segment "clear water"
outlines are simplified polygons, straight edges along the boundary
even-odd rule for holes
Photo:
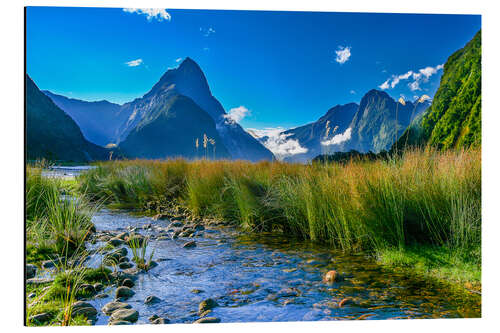
[[[154,259],[159,265],[148,272],[140,274],[134,288],[135,295],[126,302],[140,313],[138,324],[149,323],[147,318],[154,314],[168,318],[173,323],[190,323],[197,319],[198,304],[205,299],[213,297],[219,304],[209,316],[221,318],[221,322],[287,321],[304,321],[357,319],[362,316],[367,319],[432,318],[480,317],[480,297],[459,299],[443,287],[418,278],[386,271],[364,255],[349,255],[310,243],[293,241],[282,235],[266,234],[251,236],[227,227],[212,227],[189,239],[172,239],[153,241]],[[151,223],[156,227],[166,227],[170,221],[154,221],[150,218],[133,216],[124,212],[103,210],[94,216],[93,220],[98,230],[119,231],[131,226],[140,226]],[[322,276],[332,268],[346,275],[344,281],[332,284],[322,283]],[[106,291],[110,297],[90,301],[99,309],[114,298],[114,288],[110,287]],[[161,302],[151,305],[144,305],[144,299],[151,294],[160,298]],[[180,247],[187,241],[192,239],[196,241],[197,247],[188,249]],[[339,308],[337,303],[348,296],[355,302]],[[108,316],[100,313],[96,324],[108,324]],[[94,258],[90,263],[96,265],[100,258]],[[156,231],[139,231],[153,235]],[[199,289],[201,293],[193,293],[192,289]]]

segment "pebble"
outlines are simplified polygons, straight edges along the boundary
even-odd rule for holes
[[[214,300],[210,298],[203,301],[199,304],[199,313],[202,313],[208,310],[210,310],[218,306],[218,303]]]
[[[192,241],[189,241],[182,245],[183,248],[189,248],[196,247],[196,242],[194,240],[190,240]]]
[[[337,279],[338,281],[338,272],[334,270],[330,270],[332,271],[328,271],[323,278],[323,281],[326,282],[331,283],[336,281]]]
[[[153,295],[150,295],[149,297],[148,295],[144,301],[145,304],[153,304],[157,303],[161,301],[161,299]]]
[[[165,318],[158,318],[150,322],[153,324],[167,324],[171,321],[169,319]]]
[[[194,322],[195,324],[206,323],[220,323],[220,318],[214,317],[204,317],[199,319]]]

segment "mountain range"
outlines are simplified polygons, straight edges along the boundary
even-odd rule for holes
[[[383,91],[372,89],[362,97],[359,104],[350,103],[333,107],[315,122],[291,129],[276,132],[274,137],[258,135],[255,131],[246,131],[236,122],[230,118],[219,101],[213,96],[204,73],[194,60],[187,58],[175,69],[169,69],[145,95],[121,106],[107,101],[89,102],[70,98],[47,91],[41,92],[27,75],[27,132],[28,154],[31,159],[43,157],[64,160],[86,161],[106,158],[110,151],[103,148],[107,147],[117,151],[116,155],[131,158],[162,158],[183,157],[188,158],[243,159],[252,161],[271,160],[277,157],[289,162],[308,162],[318,155],[350,151],[379,153],[404,144],[417,145],[427,144],[442,148],[480,145],[481,101],[481,31],[462,49],[451,55],[445,64],[440,86],[432,102],[429,98],[413,101],[395,100]]]
[[[389,150],[394,143],[413,120],[421,116],[430,105],[429,100],[411,102],[406,100],[403,104],[394,100],[386,92],[372,89],[363,96],[359,105],[355,103],[350,103],[343,105],[338,105],[328,110],[326,114],[315,122],[295,128],[283,131],[279,134],[283,139],[282,144],[286,144],[292,140],[300,147],[302,152],[285,156],[284,160],[288,162],[296,162],[305,163],[320,155],[354,150],[362,153],[371,152],[376,153]],[[271,141],[269,137],[260,137],[261,142],[265,145],[271,146]]]
[[[69,98],[46,91],[46,95],[53,99],[55,103],[76,121],[84,134],[90,141],[103,146],[111,144],[117,145],[128,158],[155,158],[178,157],[194,158],[205,155],[217,158],[245,159],[251,161],[270,160],[274,158],[272,153],[248,133],[237,123],[231,120],[218,100],[212,95],[206,78],[198,64],[188,57],[176,69],[169,69],[151,89],[142,97],[121,105],[105,101],[89,102]],[[209,143],[203,143],[205,135]],[[195,146],[198,139],[198,150]]]

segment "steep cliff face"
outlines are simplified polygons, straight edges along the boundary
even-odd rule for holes
[[[52,100],[40,91],[36,85],[28,75],[26,75],[26,145],[27,157],[29,160],[46,159],[53,161],[61,161],[84,162],[106,159],[108,154],[106,150],[86,140],[75,121],[61,109],[56,106]]]

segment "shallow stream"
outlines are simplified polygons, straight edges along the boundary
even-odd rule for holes
[[[148,323],[148,317],[154,314],[169,319],[171,323],[190,323],[198,319],[198,303],[210,297],[219,304],[209,316],[220,318],[221,322],[286,321],[300,321],[365,319],[480,317],[480,303],[465,302],[450,295],[447,289],[442,289],[437,285],[418,278],[385,270],[365,255],[349,255],[310,243],[291,241],[282,235],[262,234],[251,236],[227,227],[208,227],[191,238],[165,239],[151,241],[149,250],[154,249],[154,259],[159,265],[148,272],[139,274],[134,288],[135,295],[126,301],[141,314],[137,324]],[[98,231],[120,232],[131,226],[137,228],[140,233],[158,237],[157,231],[168,226],[169,220],[154,221],[148,217],[137,217],[125,212],[102,210],[94,216],[93,221]],[[345,277],[342,281],[329,284],[322,282],[323,275],[334,268]],[[90,301],[98,309],[113,299],[115,287],[111,287],[106,290],[110,297]],[[148,295],[154,295],[162,299],[159,303],[147,305],[143,302]],[[96,324],[108,324],[108,317],[100,312]],[[182,248],[183,244],[192,239],[196,241],[197,246],[193,248]],[[339,308],[338,303],[348,297],[351,302]],[[151,223],[152,227],[147,230],[141,227]],[[96,243],[92,247],[101,246],[105,243]],[[127,256],[132,257],[129,248]],[[94,265],[99,261],[94,257]]]

